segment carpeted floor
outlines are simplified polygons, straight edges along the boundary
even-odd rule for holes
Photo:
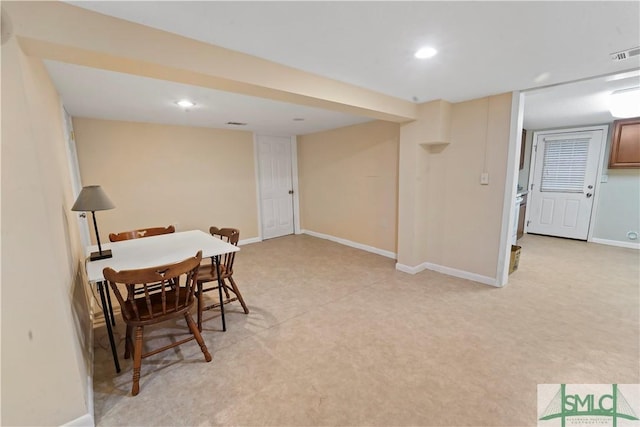
[[[97,426],[223,425],[280,426],[326,425],[339,426],[535,426],[537,417],[537,383],[640,383],[640,251],[534,235],[523,236],[520,266],[505,288],[500,289],[428,271],[413,276],[394,270],[394,260],[305,235],[300,234],[243,246],[236,259],[235,278],[252,312],[245,316],[238,302],[227,305],[227,332],[222,332],[218,311],[206,312],[203,336],[214,359],[208,364],[194,341],[143,360],[140,395],[131,398],[131,360],[122,360],[124,329],[120,316],[116,328],[122,372],[115,375],[104,324],[96,324],[94,395]],[[146,331],[147,345],[154,347],[186,330],[183,321]]]

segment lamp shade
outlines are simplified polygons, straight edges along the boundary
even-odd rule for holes
[[[101,187],[97,185],[83,187],[76,201],[71,209],[73,211],[96,211],[113,209],[115,206],[108,197]]]

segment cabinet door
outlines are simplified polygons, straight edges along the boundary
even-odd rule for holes
[[[640,118],[632,118],[630,119],[620,120],[614,121],[614,132],[612,140],[609,164],[609,168],[640,168]]]

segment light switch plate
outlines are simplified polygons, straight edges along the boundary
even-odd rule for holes
[[[488,185],[489,183],[489,175],[487,172],[483,172],[481,175],[480,180],[480,184],[483,185]]]

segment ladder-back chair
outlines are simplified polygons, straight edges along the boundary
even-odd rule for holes
[[[198,327],[201,331],[202,325],[202,312],[235,301],[239,301],[246,315],[250,312],[233,278],[233,269],[236,253],[235,251],[222,256],[219,267],[220,275],[220,282],[226,298],[217,303],[204,307],[203,293],[218,289],[218,276],[216,270],[216,265],[212,257],[211,262],[200,266],[197,283],[198,309]],[[209,230],[211,235],[229,243],[237,246],[239,239],[239,230],[234,228],[220,228],[213,226]],[[230,296],[229,292],[233,293],[233,297]],[[212,285],[204,287],[208,283]]]
[[[199,345],[207,363],[213,359],[212,358],[189,311],[195,302],[195,292],[197,284],[197,276],[203,253],[199,251],[195,256],[174,264],[133,270],[116,271],[108,267],[103,270],[103,275],[110,285],[121,307],[122,317],[126,324],[125,359],[129,358],[133,352],[133,375],[132,396],[138,395],[141,364],[142,359],[195,339]],[[173,319],[183,315],[191,333],[190,337],[143,354],[143,337],[144,327]],[[123,297],[118,285],[127,287],[127,297]],[[152,292],[148,288],[152,285],[157,288]]]

